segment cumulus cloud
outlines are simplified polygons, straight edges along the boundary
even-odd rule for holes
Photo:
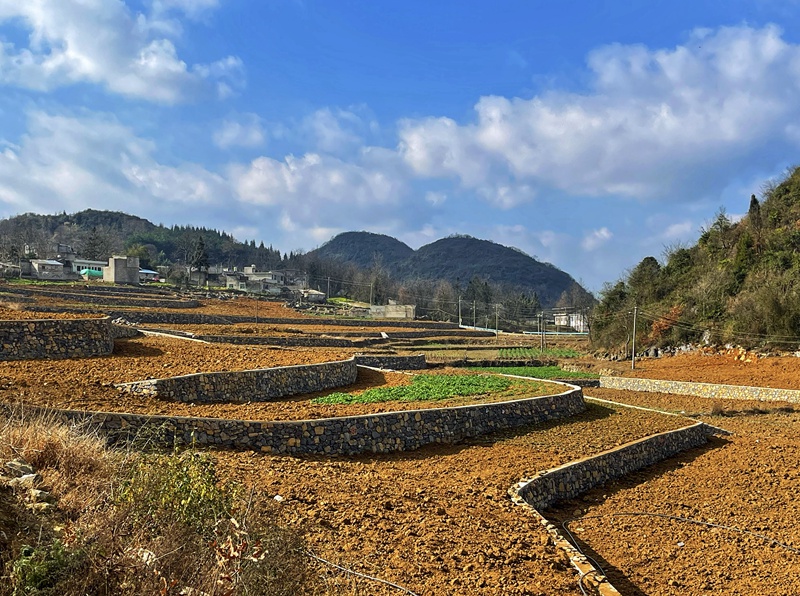
[[[491,96],[480,98],[475,107],[475,121],[463,124],[445,117],[401,121],[398,150],[417,176],[427,178],[450,178],[496,204],[507,207],[527,201],[544,189],[555,189],[575,195],[594,196],[614,195],[648,199],[696,197],[717,188],[718,181],[736,174],[743,164],[774,161],[789,144],[797,144],[796,122],[800,112],[797,94],[800,89],[800,46],[786,42],[777,26],[754,29],[746,26],[694,31],[685,44],[671,49],[652,50],[643,46],[610,45],[594,51],[587,57],[592,85],[586,93],[549,92],[527,99]],[[724,170],[729,176],[713,176]]]
[[[224,203],[230,192],[223,178],[195,164],[182,164],[172,167],[161,164],[154,157],[155,143],[139,136],[112,116],[101,114],[63,115],[34,111],[28,116],[28,132],[17,146],[8,146],[0,155],[0,211],[8,213],[27,211],[50,213],[101,207],[129,212],[177,209],[183,209],[188,205],[201,205],[207,208],[217,202]]]
[[[192,18],[196,18],[206,14],[219,6],[219,0],[152,0],[152,14],[161,14],[176,10],[180,11]]]
[[[19,2],[15,0],[0,0],[0,25],[20,28],[29,34],[27,46],[20,47],[10,42],[0,42],[0,83],[40,91],[46,91],[78,83],[97,84],[116,94],[169,104],[180,102],[192,97],[213,93],[225,96],[243,84],[243,68],[240,59],[230,56],[210,64],[187,65],[178,55],[176,47],[169,37],[178,33],[179,25],[156,15],[134,14],[122,0],[42,0],[35,2]],[[210,2],[168,2],[189,10]]]
[[[594,230],[584,237],[581,243],[582,248],[587,251],[592,251],[607,243],[613,236],[612,232],[606,227],[599,228],[601,229]]]
[[[367,164],[358,164],[347,162],[335,157],[314,153],[308,153],[299,157],[288,155],[282,161],[263,156],[254,160],[246,167],[238,165],[232,168],[231,179],[241,199],[249,203],[265,205],[291,205],[296,203],[307,204],[312,209],[323,207],[326,203],[350,206],[379,206],[397,202],[404,189],[404,181],[389,170]]]
[[[316,111],[304,119],[300,127],[315,147],[320,151],[336,154],[340,154],[364,145],[364,135],[369,124],[362,119],[360,115],[350,110],[323,108]]]
[[[234,146],[245,147],[256,147],[263,144],[265,140],[265,134],[263,124],[261,118],[255,114],[243,114],[241,115],[225,119],[213,134],[213,141],[218,147],[226,149]]]

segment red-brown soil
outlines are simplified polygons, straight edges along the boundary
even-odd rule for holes
[[[200,372],[233,371],[347,359],[352,355],[345,350],[302,349],[280,349],[222,344],[210,344],[164,336],[149,336],[126,340],[117,340],[113,356],[64,360],[38,361],[0,361],[0,401],[58,408],[98,411],[121,411],[144,414],[230,418],[249,420],[300,420],[424,408],[457,406],[510,398],[490,396],[477,396],[427,402],[389,402],[373,404],[318,405],[311,403],[312,398],[333,392],[328,391],[286,398],[272,402],[196,404],[169,401],[119,392],[113,384],[146,379],[170,377]],[[409,374],[361,369],[356,384],[348,387],[347,392],[358,392],[370,388],[409,384],[412,380]],[[529,396],[564,391],[562,386],[540,382],[538,391],[524,393]],[[439,374],[465,374],[469,371],[444,369],[435,371]]]
[[[736,385],[757,386],[767,383],[770,387],[790,389],[800,389],[800,358],[791,355],[781,356],[759,357],[753,353],[748,353],[741,350],[728,350],[721,353],[695,354],[684,354],[659,358],[638,359],[632,371],[630,361],[610,363],[604,362],[596,364],[597,369],[607,368],[620,375],[641,378],[653,378]]]
[[[568,420],[448,446],[432,446],[410,453],[342,458],[283,457],[246,453],[216,452],[222,477],[253,488],[253,499],[273,500],[282,522],[304,533],[309,551],[355,570],[389,580],[422,595],[581,594],[576,575],[530,515],[513,505],[505,492],[513,484],[540,471],[650,434],[692,423],[686,416],[667,415],[589,401],[587,413]],[[604,567],[623,594],[800,594],[800,555],[774,543],[730,530],[638,515],[642,513],[667,514],[752,531],[798,549],[798,508],[794,498],[800,488],[800,442],[797,438],[800,416],[789,404],[736,401],[715,402],[693,397],[588,389],[589,396],[690,414],[734,433],[605,487],[547,514],[556,517],[583,517],[569,526]],[[119,342],[142,347],[136,354],[123,347],[111,357],[63,362],[0,363],[0,398],[8,402],[43,395],[57,404],[78,404],[90,385],[113,401],[121,398],[108,383],[208,370],[232,370],[348,357],[353,350],[282,350],[201,344],[172,339],[148,338]],[[719,356],[683,356],[639,361],[631,374],[628,363],[594,363],[593,369],[614,369],[623,374],[697,381],[800,388],[800,361],[790,357],[738,360],[739,354]],[[396,589],[313,564],[327,577],[333,593],[390,595],[401,593]],[[71,383],[65,369],[96,361],[78,384]],[[225,313],[232,303],[222,302],[209,307]],[[393,383],[394,375],[384,374],[380,382]],[[166,345],[193,345],[197,351]]]

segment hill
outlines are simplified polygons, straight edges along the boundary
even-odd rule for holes
[[[526,293],[535,293],[543,306],[554,306],[562,295],[575,289],[590,301],[588,293],[569,275],[550,264],[540,262],[521,251],[489,241],[461,235],[444,238],[414,250],[401,242],[388,236],[363,232],[348,232],[336,236],[323,246],[309,253],[308,257],[339,259],[363,268],[372,267],[378,254],[380,264],[396,282],[421,281],[446,281],[453,285],[457,293],[476,280]]]
[[[775,346],[795,350],[800,343],[800,168],[796,168],[778,183],[765,185],[760,201],[751,194],[747,215],[736,223],[721,209],[712,223],[703,228],[696,244],[689,247],[677,247],[667,253],[663,262],[647,256],[623,279],[606,287],[595,313],[594,332],[596,341],[603,347],[629,351],[631,316],[627,314],[637,307],[637,346],[675,346],[689,341],[717,344],[731,343],[748,347]]]
[[[283,254],[262,242],[257,246],[254,240],[241,242],[225,232],[200,227],[154,224],[143,218],[115,211],[87,210],[72,214],[41,215],[27,214],[0,220],[0,260],[15,261],[21,257],[55,258],[66,244],[84,258],[104,260],[113,254],[137,255],[143,268],[168,268],[170,281],[180,284],[187,267],[204,255],[203,263],[228,267],[256,266],[260,270],[288,268],[308,271],[311,286],[329,293],[384,305],[389,299],[415,302],[420,312],[447,320],[455,317],[459,298],[479,303],[484,319],[495,311],[495,304],[502,303],[520,319],[533,315],[541,306],[552,307],[564,296],[560,304],[579,308],[593,304],[593,297],[564,272],[549,264],[542,263],[518,250],[467,236],[455,236],[438,240],[415,251],[400,241],[389,236],[367,232],[348,232],[338,235],[314,251]]]
[[[412,255],[414,251],[408,246],[395,238],[385,235],[362,231],[341,233],[310,253],[321,258],[340,260],[351,263],[363,269],[368,269],[375,264],[375,259],[379,258],[382,266],[394,270],[398,264]]]
[[[552,307],[562,294],[568,291],[576,282],[571,276],[550,264],[543,263],[518,250],[489,241],[465,236],[456,236],[442,239],[421,247],[397,266],[397,275],[402,279],[445,279],[454,284],[466,286],[474,276],[490,283],[509,286],[525,291],[535,292],[543,305]]]

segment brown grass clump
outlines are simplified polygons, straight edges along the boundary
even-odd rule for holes
[[[103,492],[102,488],[110,483],[120,461],[120,454],[107,449],[103,439],[86,425],[68,425],[60,422],[54,416],[45,414],[29,414],[21,407],[0,418],[0,456],[3,462],[20,457],[30,464],[42,475],[45,487],[58,499],[61,511],[69,515],[76,515],[96,504]]]
[[[301,537],[278,526],[269,510],[256,508],[235,486],[219,484],[213,458],[193,451],[165,454],[110,449],[89,427],[62,424],[52,417],[27,415],[23,409],[0,415],[0,466],[12,459],[25,459],[42,477],[39,487],[56,497],[56,509],[36,511],[27,491],[9,488],[8,478],[0,478],[0,596],[98,595],[137,594],[231,596],[238,594],[277,596],[309,592],[310,584]]]

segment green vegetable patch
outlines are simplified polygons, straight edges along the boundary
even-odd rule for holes
[[[458,375],[444,374],[423,374],[414,376],[410,385],[405,385],[371,389],[355,394],[337,392],[313,399],[311,403],[318,404],[340,404],[373,403],[392,401],[436,401],[454,398],[485,396],[491,401],[543,395],[553,392],[552,388],[542,383],[489,375],[462,374]]]
[[[567,371],[555,366],[545,366],[541,367],[509,367],[473,368],[470,370],[475,370],[530,377],[541,379],[592,379],[599,378],[600,375],[594,373],[586,372]]]

